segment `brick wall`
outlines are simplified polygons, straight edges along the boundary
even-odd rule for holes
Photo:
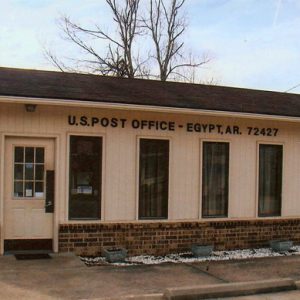
[[[150,254],[157,255],[185,251],[190,249],[191,244],[195,243],[208,244],[213,244],[216,249],[222,250],[226,249],[249,248],[267,246],[269,240],[276,239],[288,239],[292,240],[296,243],[300,243],[300,219],[276,219],[272,220],[252,220],[242,221],[238,220],[218,221],[178,222],[157,222],[135,223],[111,223],[89,224],[61,224],[59,230],[59,252],[74,252],[80,254],[100,254],[103,247],[124,247],[129,250],[129,255]]]

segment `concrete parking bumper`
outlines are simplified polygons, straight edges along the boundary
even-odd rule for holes
[[[296,282],[289,278],[284,278],[282,279],[273,279],[261,281],[256,281],[233,283],[226,283],[220,284],[191,286],[178,288],[169,288],[163,293],[139,295],[129,295],[121,298],[109,298],[109,300],[179,300],[189,300],[210,299],[251,295],[267,293],[272,293],[295,290],[300,284],[300,282]]]
[[[272,293],[281,291],[294,290],[297,288],[294,280],[287,278],[283,279],[273,279],[261,281],[256,281],[233,283],[216,284],[212,285],[200,286],[195,286],[179,288],[168,288],[164,294],[164,299],[169,300],[188,300],[205,299],[246,295],[250,295],[262,293]]]

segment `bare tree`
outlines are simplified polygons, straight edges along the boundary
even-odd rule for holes
[[[172,0],[169,7],[166,6],[165,1],[161,0],[150,0],[149,17],[143,19],[144,26],[148,29],[155,47],[155,53],[154,57],[159,67],[159,73],[160,80],[164,81],[168,79],[171,74],[175,75],[175,77],[182,77],[185,81],[187,78],[180,69],[187,68],[191,68],[193,69],[209,62],[209,57],[205,56],[200,62],[196,62],[190,54],[188,59],[184,55],[183,49],[184,43],[182,40],[183,35],[186,29],[186,21],[184,17],[181,13],[181,10],[186,0]]]
[[[66,40],[70,41],[81,49],[88,58],[77,60],[77,69],[83,67],[92,73],[99,73],[103,75],[111,75],[132,78],[147,72],[142,67],[142,63],[138,62],[138,57],[133,58],[132,50],[134,38],[140,34],[140,27],[138,24],[138,13],[140,0],[125,0],[123,6],[118,5],[116,0],[106,0],[113,14],[113,20],[117,28],[117,37],[115,38],[110,34],[107,33],[97,25],[92,29],[86,28],[75,23],[68,16],[62,16],[60,20],[60,26]],[[69,70],[71,69],[50,50],[46,48],[44,50],[45,55],[50,62],[61,70]],[[107,42],[107,51],[104,55],[99,53],[88,41],[88,38],[97,39]]]
[[[190,55],[187,59],[193,66],[192,67],[188,66],[180,66],[178,72],[177,70],[174,72],[170,74],[169,79],[171,79],[175,81],[179,81],[189,83],[199,83],[209,85],[218,85],[220,81],[220,80],[212,76],[210,77],[205,76],[205,77],[201,76],[198,69],[201,65],[201,71],[206,70],[206,73],[209,69],[206,65],[205,66],[206,62],[210,62],[213,56],[209,53],[204,53],[201,59],[201,63],[196,63],[191,54]]]
[[[186,28],[186,23],[184,18],[181,13],[185,0],[171,0],[170,6],[166,6],[166,0],[150,0],[149,5],[146,9],[145,13],[142,13],[140,7],[140,0],[122,0],[121,3],[117,0],[105,0],[110,8],[113,15],[113,20],[117,30],[117,35],[116,37],[106,32],[98,25],[91,29],[82,26],[72,21],[68,16],[63,16],[60,21],[61,30],[66,40],[78,46],[85,54],[84,58],[78,59],[69,59],[77,66],[71,68],[68,63],[58,58],[53,52],[45,47],[44,52],[47,58],[51,63],[62,71],[68,70],[77,71],[84,69],[85,72],[131,78],[138,77],[154,77],[164,81],[171,77],[178,79],[188,81],[185,69],[194,69],[208,62],[210,57],[206,57],[199,62],[195,61],[191,55],[186,58],[184,55],[184,43],[182,39]],[[154,45],[154,50],[140,56],[139,52],[136,50],[139,40],[147,39],[146,33]],[[99,40],[107,42],[107,52],[103,55],[88,39]],[[149,70],[151,65],[154,70],[156,65],[159,72],[158,76]]]

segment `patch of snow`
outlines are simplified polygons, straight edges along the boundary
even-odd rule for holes
[[[152,265],[164,263],[183,263],[204,262],[215,261],[236,260],[256,258],[273,257],[285,256],[298,255],[300,254],[300,246],[293,246],[290,251],[280,252],[274,252],[269,248],[247,249],[240,250],[220,251],[214,251],[211,256],[203,257],[195,257],[189,252],[174,254],[169,254],[165,256],[158,256],[144,255],[129,257],[123,262],[113,263],[108,263],[104,257],[81,257],[81,259],[87,266],[102,265],[127,266],[134,265]]]

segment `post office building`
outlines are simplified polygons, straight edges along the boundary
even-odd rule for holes
[[[300,243],[300,95],[294,94],[195,84],[109,77],[46,71],[0,68],[0,253],[23,250],[50,250],[55,252],[98,253],[105,247],[124,247],[132,254],[162,254],[187,250],[194,243],[213,244],[216,249],[232,249],[265,246],[271,239],[289,239]]]

